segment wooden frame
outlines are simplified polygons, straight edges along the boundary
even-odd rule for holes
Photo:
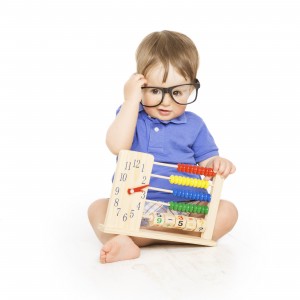
[[[215,246],[216,242],[212,240],[212,236],[219,204],[223,182],[224,180],[218,174],[214,178],[210,189],[211,200],[208,204],[209,210],[207,215],[205,215],[206,229],[200,236],[189,235],[187,231],[179,229],[177,233],[153,230],[150,228],[145,229],[140,227],[149,183],[154,162],[154,157],[150,154],[127,150],[122,150],[119,154],[111,192],[111,196],[109,200],[108,207],[104,224],[99,224],[98,229],[106,233],[127,235],[144,238],[163,240],[177,242],[210,246]],[[137,186],[138,192],[130,193]]]

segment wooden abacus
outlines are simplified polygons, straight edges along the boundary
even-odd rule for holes
[[[155,162],[153,155],[145,153],[127,150],[121,150],[119,154],[110,198],[109,201],[104,224],[99,224],[99,229],[104,232],[114,234],[121,234],[130,236],[202,245],[209,246],[213,246],[217,243],[212,240],[212,236],[214,228],[224,178],[214,173],[212,169],[189,165],[182,164],[174,165]],[[148,189],[157,190],[163,192],[172,193],[176,196],[191,200],[205,201],[207,205],[201,205],[189,204],[178,202],[161,202],[146,199]],[[171,184],[184,185],[209,189],[209,193],[197,193],[184,189],[167,190],[149,186],[150,177],[157,177],[169,180]],[[144,206],[146,201],[154,202],[169,206],[170,210],[200,214],[204,214],[204,218],[198,218],[181,215],[176,215],[165,213],[152,213],[148,215],[144,215]],[[153,164],[171,168],[177,168],[177,171],[207,176],[213,176],[212,184],[208,181],[200,179],[180,176],[173,176],[167,177],[155,174],[151,174],[152,170]],[[145,228],[141,227],[142,218],[148,219],[150,227]],[[173,228],[178,229],[178,232],[168,232],[168,228]],[[199,232],[199,236],[190,235],[186,232]],[[159,227],[160,231],[152,229]]]

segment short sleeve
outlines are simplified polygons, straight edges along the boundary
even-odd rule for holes
[[[199,132],[195,141],[192,147],[195,154],[195,160],[197,163],[205,160],[211,157],[219,155],[218,148],[214,140],[205,123],[202,121],[203,122],[201,125]]]

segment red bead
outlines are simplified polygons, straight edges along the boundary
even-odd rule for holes
[[[190,165],[184,164],[178,164],[177,167],[177,171],[182,172],[207,176],[212,176],[212,177],[216,175],[213,171],[213,169],[211,168],[206,168],[199,166]]]

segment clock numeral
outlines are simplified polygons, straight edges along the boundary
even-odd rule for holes
[[[142,184],[146,184],[147,177],[145,176],[143,176],[142,183]]]
[[[119,187],[116,187],[115,190],[115,195],[118,195],[120,190]]]
[[[139,202],[137,206],[137,209],[140,210],[141,204],[141,202]]]
[[[145,164],[140,162],[142,161],[140,160],[135,159],[133,162],[133,166],[132,167],[138,169],[140,168],[142,173],[143,171],[144,173],[145,165]],[[131,166],[132,162],[128,161],[125,162],[125,166],[124,170],[126,170],[130,171],[131,169]]]
[[[126,222],[127,218],[127,214],[126,212],[123,216],[123,221]]]
[[[142,191],[142,194],[141,199],[145,199],[146,195],[146,191]]]
[[[134,216],[134,210],[131,210],[130,214],[130,218],[133,218]]]
[[[124,181],[124,183],[127,179],[127,173],[121,173],[120,176],[120,181]]]
[[[131,162],[125,162],[125,170],[130,170],[131,166]]]
[[[119,212],[121,211],[121,208],[117,208],[117,216],[119,216]]]
[[[115,198],[114,205],[116,208],[119,204],[119,198]]]
[[[136,160],[135,158],[133,166],[135,168],[139,168],[141,160],[140,162],[140,160]]]

